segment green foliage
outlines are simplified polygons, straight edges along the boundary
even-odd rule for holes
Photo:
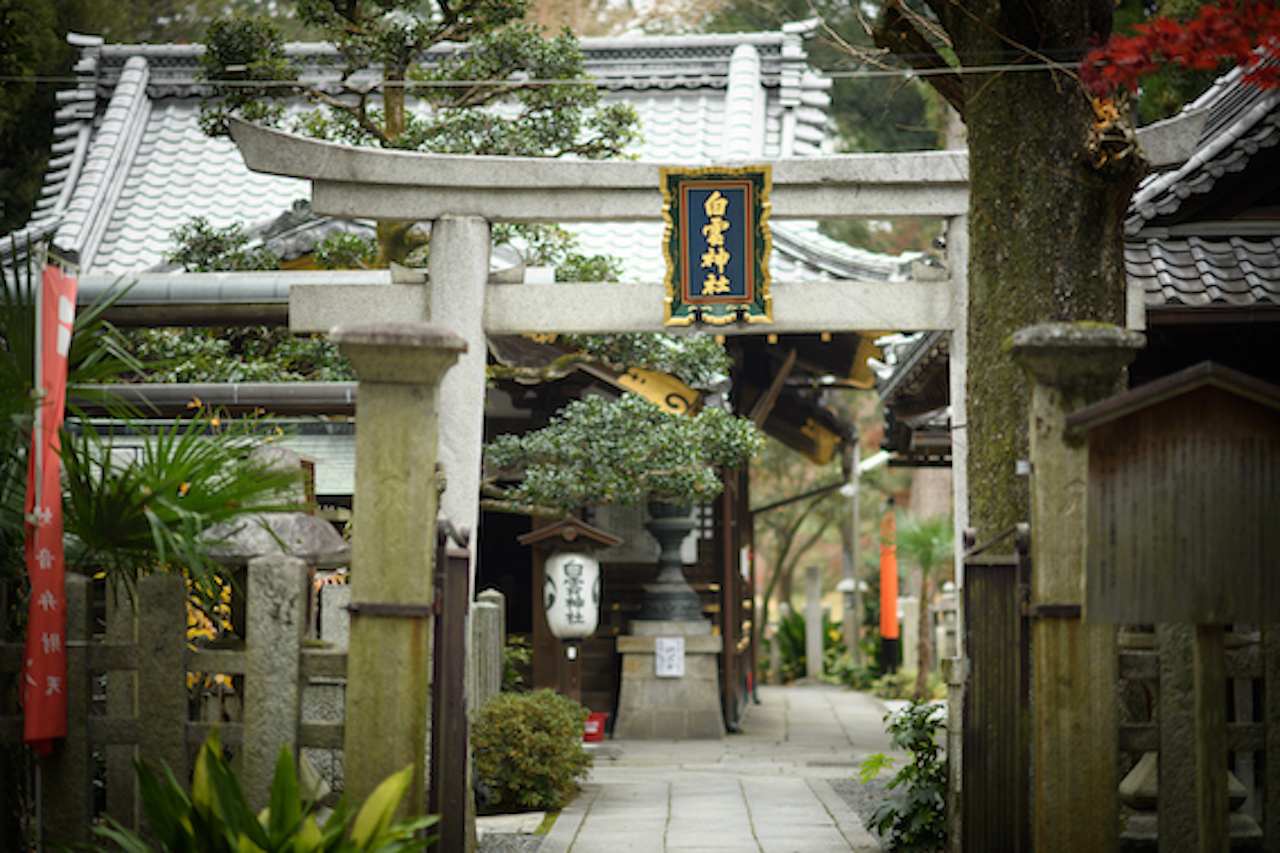
[[[149,365],[137,378],[145,382],[189,383],[198,382],[310,381],[349,381],[355,378],[354,371],[337,346],[325,336],[293,336],[286,327],[187,328],[155,327],[128,331],[125,335],[130,350]]]
[[[558,225],[546,223],[523,224],[495,223],[493,230],[494,243],[509,242],[520,251],[527,264],[556,267],[556,280],[574,282],[619,281],[623,272],[621,261],[614,257],[603,255],[583,255],[579,250],[577,237]]]
[[[262,248],[252,250],[248,248],[249,239],[240,225],[233,224],[220,228],[213,227],[205,217],[192,217],[169,235],[178,247],[168,255],[168,260],[181,264],[186,272],[274,270],[280,267],[280,257]]]
[[[676,503],[705,502],[723,490],[716,468],[741,464],[758,451],[762,438],[753,424],[719,409],[706,409],[694,416],[670,414],[636,394],[627,394],[614,402],[595,396],[571,402],[554,417],[548,427],[522,436],[510,434],[497,437],[486,449],[486,463],[499,474],[523,470],[524,480],[505,494],[505,501],[514,507],[541,508],[566,513],[579,506],[606,504],[631,505],[654,497]]]
[[[341,800],[320,827],[313,803],[304,805],[290,750],[281,748],[270,792],[270,806],[256,817],[223,754],[216,729],[203,744],[196,763],[189,796],[167,768],[163,782],[143,762],[136,765],[145,810],[162,852],[172,853],[409,853],[425,849],[432,839],[421,838],[422,831],[437,822],[435,815],[392,823],[411,781],[413,769],[410,765],[381,782],[358,810]],[[149,853],[154,849],[140,836],[108,816],[108,825],[93,828],[96,834],[111,841],[126,853]]]
[[[230,80],[237,85],[214,85],[221,102],[208,105],[206,130],[224,133],[228,116],[237,114],[253,121],[277,123],[282,115],[268,100],[299,94],[317,107],[294,124],[295,131],[346,143],[435,152],[600,158],[617,156],[635,139],[637,116],[629,107],[597,108],[599,93],[583,75],[583,57],[575,39],[568,32],[547,40],[538,29],[519,20],[527,10],[525,0],[463,0],[457,3],[425,3],[414,0],[298,0],[298,19],[322,33],[336,47],[339,79],[321,86],[298,80],[269,21],[249,19],[219,22],[209,28],[205,76],[212,81]],[[427,48],[444,41],[463,46],[428,65],[418,65]],[[408,81],[426,111],[406,110]],[[369,85],[368,68],[380,69],[383,85]],[[502,118],[491,108],[502,104],[514,113]],[[266,80],[292,81],[284,85],[254,85]]]
[[[567,31],[546,39],[538,28],[522,22],[514,22],[485,34],[440,63],[416,69],[410,76],[427,85],[423,99],[436,109],[426,120],[414,119],[395,147],[444,153],[558,157],[569,155],[587,159],[620,157],[637,138],[638,115],[630,105],[618,104],[596,109],[600,94],[584,74],[584,57],[573,35]],[[500,116],[487,108],[503,102],[514,107],[514,117]],[[474,81],[505,81],[499,85],[477,85]]]
[[[856,664],[847,653],[841,653],[835,657],[828,668],[827,675],[832,682],[858,690],[870,690],[875,682],[878,675],[878,669],[873,664]],[[864,642],[863,647],[863,654],[864,660],[875,660],[875,648]]]
[[[503,652],[503,660],[504,668],[502,684],[502,690],[508,692],[519,692],[524,690],[524,674],[532,660],[532,647],[528,639],[520,636],[510,635],[507,639]]]
[[[926,673],[923,692],[919,691],[918,673],[911,670],[900,670],[882,674],[872,680],[869,686],[870,691],[879,698],[896,700],[905,699],[919,699],[923,701],[941,699],[946,696],[946,686],[939,674],[932,670]]]
[[[206,553],[213,542],[205,535],[209,527],[248,512],[296,508],[292,496],[300,472],[281,470],[251,453],[262,441],[250,420],[224,426],[207,414],[159,431],[139,449],[137,460],[125,465],[113,458],[111,440],[101,436],[85,421],[79,434],[64,433],[62,455],[64,470],[64,524],[73,541],[68,560],[82,565],[95,564],[104,572],[110,587],[131,589],[140,576],[155,571],[187,571],[194,588],[212,604],[219,594],[212,580],[219,567]]]
[[[807,672],[807,659],[806,638],[807,622],[802,612],[790,612],[780,617],[774,635],[766,640],[766,646],[772,659],[772,644],[777,643],[781,657],[781,676],[783,681],[789,683],[805,676]],[[823,675],[834,675],[843,650],[843,633],[824,611],[823,616]]]
[[[892,850],[932,853],[946,849],[947,823],[945,809],[947,782],[947,762],[938,741],[938,732],[945,729],[940,706],[914,701],[910,706],[886,717],[894,745],[909,752],[912,758],[885,787],[894,793],[875,811],[868,826],[882,834],[889,833]],[[863,762],[859,779],[865,784],[891,765],[893,759],[877,753]]]
[[[579,782],[588,772],[592,759],[582,746],[587,708],[559,694],[545,689],[527,693],[499,693],[476,712],[470,729],[476,775],[493,791],[498,809],[505,811],[556,809],[563,807],[579,789]]]
[[[30,261],[32,252],[15,247],[10,260],[0,267],[0,547],[0,580],[25,576],[22,550],[23,520],[32,416],[39,403],[34,389],[35,303],[43,270]],[[68,384],[101,383],[125,373],[141,369],[143,365],[128,352],[116,329],[103,319],[103,314],[123,293],[117,291],[77,311],[68,358]],[[82,415],[74,398],[68,400],[68,413],[73,416]]]
[[[947,514],[923,518],[908,518],[897,529],[896,546],[899,557],[910,563],[914,563],[920,570],[920,587],[919,591],[920,617],[917,647],[917,698],[925,698],[928,687],[927,679],[933,668],[933,635],[927,609],[934,599],[933,586],[934,577],[940,568],[950,563],[953,558],[953,521]]]
[[[924,518],[907,518],[897,527],[896,548],[899,557],[917,566],[927,576],[931,576],[941,567],[953,559],[953,520],[947,515],[938,515]]]
[[[321,239],[314,247],[314,257],[317,266],[322,269],[366,269],[374,266],[377,255],[376,241],[363,238],[355,234],[341,233]]]
[[[21,226],[29,215],[38,192],[49,153],[55,97],[55,87],[38,83],[36,77],[56,74],[70,65],[70,52],[58,32],[56,10],[45,0],[0,0],[0,88],[0,233],[6,233]]]
[[[201,79],[213,82],[214,90],[224,96],[220,102],[202,102],[200,120],[201,128],[210,135],[222,135],[228,132],[227,120],[234,114],[248,121],[275,124],[283,117],[283,105],[274,98],[286,91],[278,83],[295,79],[298,75],[285,57],[283,36],[273,21],[265,17],[215,18],[206,30],[206,50],[201,59],[202,66]]]

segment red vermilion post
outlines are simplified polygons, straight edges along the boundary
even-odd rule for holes
[[[880,554],[880,624],[882,665],[887,670],[896,670],[900,660],[900,635],[897,611],[898,605],[898,566],[896,552],[896,519],[891,501],[880,528],[881,547]]]

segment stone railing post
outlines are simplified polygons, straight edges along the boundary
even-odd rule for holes
[[[146,764],[162,778],[166,765],[185,788],[189,788],[188,754],[186,740],[188,713],[187,671],[186,667],[187,591],[183,575],[173,573],[157,573],[139,579],[137,583],[137,748],[138,760]],[[142,820],[144,834],[151,830],[143,815]]]
[[[504,669],[505,628],[504,623],[504,595],[496,590],[490,589],[480,592],[471,610],[471,642],[470,688],[468,698],[470,708],[478,709],[501,691]]]
[[[285,555],[250,558],[248,565],[246,661],[242,786],[251,808],[256,812],[269,806],[271,784],[281,747],[286,745],[297,762],[298,755],[297,739],[301,707],[301,649],[307,625],[308,582],[306,562],[302,559]]]
[[[415,772],[402,812],[419,814],[425,803],[424,760],[427,734],[433,566],[437,496],[438,383],[464,350],[466,343],[448,330],[417,324],[387,323],[335,328],[331,335],[351,361],[361,384],[359,393],[354,514],[357,524],[351,560],[351,616],[344,754],[345,791],[353,802],[363,801],[383,778],[410,764]]]
[[[805,641],[806,657],[806,676],[815,679],[822,678],[824,667],[824,648],[825,642],[822,613],[821,566],[811,565],[806,567]]]
[[[1029,611],[1032,620],[1031,637],[1032,840],[1035,851],[1115,850],[1118,844],[1117,753],[1118,747],[1116,626],[1082,622],[1088,470],[1087,443],[1067,434],[1064,422],[1067,413],[1111,395],[1121,388],[1122,371],[1145,341],[1141,334],[1098,324],[1045,324],[1019,330],[1013,337],[1013,353],[1032,381],[1030,427],[1032,572]]]

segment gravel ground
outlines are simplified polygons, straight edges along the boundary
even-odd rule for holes
[[[495,833],[487,833],[478,844],[478,853],[534,853],[540,845],[544,836],[540,835]]]
[[[835,778],[827,780],[831,787],[860,818],[864,826],[867,826],[874,812],[887,797],[885,786],[887,780],[876,778],[864,784],[860,783],[857,778],[851,776],[847,778]],[[877,833],[868,826],[872,835],[878,837]]]

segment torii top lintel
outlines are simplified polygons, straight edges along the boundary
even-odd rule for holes
[[[311,180],[313,211],[325,215],[411,221],[435,219],[445,215],[474,216],[500,222],[561,222],[662,220],[659,169],[664,166],[747,165],[738,163],[703,164],[447,155],[351,147],[311,139],[233,120],[230,132],[250,170]],[[856,218],[892,219],[941,218],[968,213],[968,156],[963,150],[778,159],[766,162],[772,167],[771,218],[833,219]]]

